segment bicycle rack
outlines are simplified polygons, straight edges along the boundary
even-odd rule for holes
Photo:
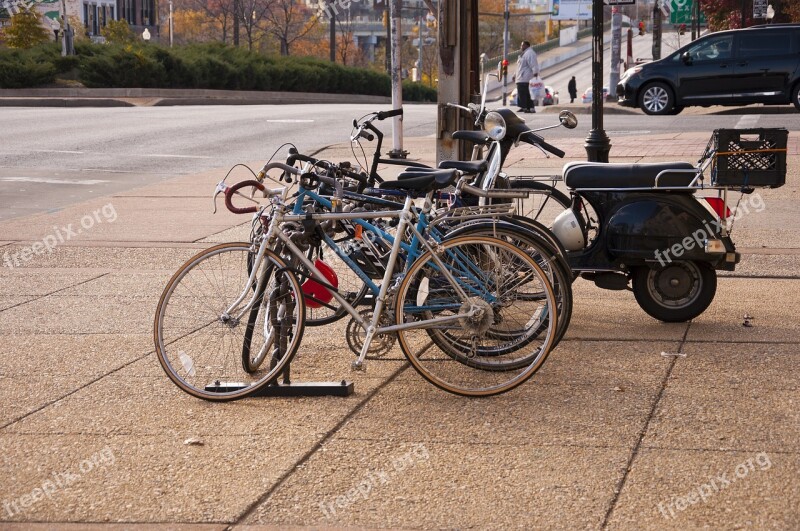
[[[346,397],[354,394],[354,382],[344,380],[337,382],[292,382],[290,376],[290,364],[284,370],[279,377],[279,382],[266,386],[251,394],[247,397],[306,397],[335,396]],[[237,382],[216,382],[205,387],[206,392],[230,392],[245,389],[247,385]]]

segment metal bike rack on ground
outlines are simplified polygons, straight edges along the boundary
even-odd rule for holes
[[[336,382],[292,382],[290,376],[290,366],[287,366],[281,374],[275,383],[265,386],[247,396],[250,397],[306,397],[335,396],[346,397],[354,394],[354,382],[343,380]],[[230,392],[244,389],[248,386],[243,383],[235,382],[216,382],[205,387],[206,392]]]

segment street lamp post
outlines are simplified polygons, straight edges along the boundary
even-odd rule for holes
[[[603,0],[593,0],[592,15],[593,44],[592,57],[592,126],[584,146],[587,152],[588,161],[595,162],[608,162],[611,145],[609,138],[603,128],[603,95],[602,84],[603,74],[602,70],[603,62]]]

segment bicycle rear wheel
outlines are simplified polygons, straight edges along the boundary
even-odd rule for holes
[[[260,288],[254,292],[248,285],[248,259],[253,256],[249,243],[225,243],[202,251],[185,263],[173,276],[167,285],[158,304],[154,325],[154,339],[159,362],[169,378],[182,390],[197,397],[218,402],[241,398],[274,381],[291,360],[300,344],[304,328],[305,309],[300,284],[281,258],[269,251],[265,253],[258,275]],[[226,310],[246,291],[242,309],[252,297],[261,308],[256,320],[249,319],[250,310],[241,315],[226,315]],[[243,363],[246,348],[254,353],[268,348],[270,360],[251,371],[246,370]]]
[[[532,257],[542,268],[553,287],[557,302],[558,314],[558,326],[554,346],[558,344],[568,328],[572,312],[572,293],[571,284],[573,279],[571,271],[559,248],[554,247],[544,234],[530,230],[527,226],[518,224],[514,218],[507,218],[500,220],[477,220],[462,224],[446,234],[447,239],[467,235],[479,235],[490,236],[506,240]],[[528,291],[523,295],[535,298],[544,298],[544,294]],[[498,369],[497,365],[492,364],[488,369]],[[505,331],[496,330],[498,337]],[[520,363],[525,363],[523,359]]]
[[[419,323],[414,327],[398,331],[398,339],[403,352],[417,371],[430,382],[445,391],[466,396],[488,396],[508,391],[526,381],[542,365],[553,346],[557,328],[557,300],[552,286],[546,274],[533,258],[507,241],[491,237],[470,235],[447,240],[438,246],[435,256],[428,251],[413,263],[398,289],[395,312],[396,323]],[[514,334],[497,334],[499,329]],[[444,269],[449,272],[453,281],[444,274]]]

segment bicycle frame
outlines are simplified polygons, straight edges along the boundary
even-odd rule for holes
[[[361,353],[352,366],[356,369],[361,369],[372,339],[377,334],[390,333],[412,328],[426,328],[473,317],[479,308],[470,303],[468,312],[459,312],[453,315],[412,322],[379,327],[378,323],[387,301],[387,296],[401,248],[418,249],[419,243],[428,251],[439,272],[443,274],[463,304],[468,303],[468,295],[412,221],[413,197],[407,196],[402,210],[349,213],[286,214],[285,196],[286,188],[272,192],[275,207],[266,233],[260,245],[248,282],[239,298],[226,311],[227,315],[233,314],[237,308],[247,297],[248,292],[257,282],[257,272],[263,260],[267,247],[276,240],[280,240],[293,257],[299,260],[315,280],[327,287],[327,280],[315,265],[281,228],[282,223],[311,220],[318,221],[332,220],[336,221],[351,220],[392,240],[392,247],[384,275],[378,291],[373,315],[369,323],[336,289],[329,289],[331,294],[362,328],[367,331]],[[379,218],[399,218],[398,237],[394,238],[364,220]],[[402,240],[407,228],[413,233],[412,244],[405,244]],[[238,318],[251,308],[258,296],[254,295],[245,307],[238,314]],[[355,263],[349,260],[347,265],[357,274],[365,275]],[[425,227],[427,223],[422,215],[426,209],[422,210],[420,226]],[[426,198],[426,205],[430,205],[431,193]],[[255,293],[260,293],[261,286],[256,284]],[[408,259],[406,264],[411,264],[413,260]],[[328,201],[312,193],[320,199]],[[281,196],[277,200],[273,196]]]

